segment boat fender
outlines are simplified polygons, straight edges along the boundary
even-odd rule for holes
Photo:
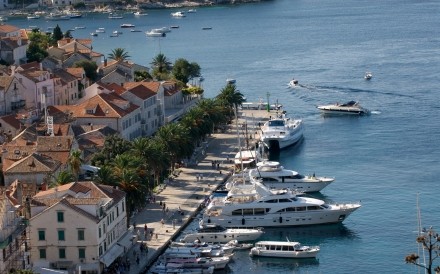
[[[242,225],[245,225],[245,218],[242,218]]]
[[[282,223],[283,221],[283,219],[280,215],[279,220],[279,222]]]

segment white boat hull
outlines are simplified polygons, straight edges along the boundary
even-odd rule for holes
[[[221,215],[215,216],[215,214],[203,214],[203,220],[206,223],[214,223],[226,227],[236,227],[240,228],[253,227],[285,227],[300,226],[313,225],[337,223],[342,222],[354,211],[361,206],[358,204],[348,204],[350,205],[338,206],[341,209],[333,210],[320,210],[297,212],[283,212],[279,213],[275,212],[271,214],[242,216],[240,215]],[[245,205],[239,208],[246,208]],[[257,207],[255,204],[251,208]]]
[[[253,247],[250,252],[250,255],[254,256],[267,257],[289,258],[315,258],[320,250],[302,251],[291,251],[265,250],[257,247]]]
[[[248,233],[244,233],[236,229],[231,229],[230,232],[224,233],[194,233],[185,235],[182,241],[185,242],[193,242],[197,240],[202,242],[223,243],[227,243],[232,240],[236,240],[240,242],[245,242],[254,241],[258,239],[263,233],[263,231],[254,229],[256,230]]]
[[[293,123],[289,123],[290,130],[285,127],[275,127],[268,130],[263,130],[261,137],[261,140],[266,147],[270,150],[275,150],[280,149],[280,150],[293,145],[297,143],[301,140],[303,136],[304,128],[301,120],[294,120]]]

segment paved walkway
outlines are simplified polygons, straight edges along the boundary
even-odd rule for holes
[[[131,225],[135,221],[138,241],[125,256],[130,260],[130,274],[144,273],[167,247],[170,241],[174,240],[180,232],[192,219],[197,213],[200,206],[209,195],[217,188],[219,184],[227,179],[229,172],[233,170],[233,160],[238,148],[236,125],[232,124],[224,133],[216,133],[211,136],[195,156],[197,164],[191,166],[179,168],[180,173],[174,180],[170,181],[164,189],[155,196],[155,203],[149,204],[131,220]],[[248,117],[246,120],[248,125],[247,129],[241,125],[245,122],[243,117],[238,120],[240,130],[247,130],[248,136],[256,138],[255,129],[252,125],[257,125],[259,121],[266,120],[270,113],[263,111],[251,111],[247,110],[244,114]],[[148,252],[140,252],[140,244],[147,244]],[[177,213],[180,207],[184,215]],[[214,160],[220,166],[213,165]],[[143,228],[146,224],[148,232]],[[163,204],[167,210],[164,211]]]

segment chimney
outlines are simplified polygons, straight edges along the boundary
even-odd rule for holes
[[[104,58],[104,66],[107,66],[107,58]]]

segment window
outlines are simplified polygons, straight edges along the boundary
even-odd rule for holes
[[[66,257],[66,252],[65,248],[59,248],[59,259],[65,259]]]
[[[101,231],[101,227],[99,227],[98,230],[98,237],[101,238],[102,232]]]
[[[119,217],[119,208],[117,205],[116,210],[116,216]]]
[[[38,233],[38,238],[40,241],[44,241],[45,239],[45,230],[39,230]]]
[[[39,251],[40,259],[46,259],[46,249],[44,248],[40,248]]]
[[[63,223],[64,221],[64,212],[58,211],[57,214],[57,219],[58,223]]]
[[[65,231],[63,230],[58,230],[58,240],[61,241],[65,241]]]
[[[123,200],[122,205],[122,212],[126,211],[125,210],[125,204]]]
[[[80,229],[76,232],[78,232],[78,240],[82,241],[86,239],[85,238],[84,229]]]
[[[78,248],[78,255],[79,259],[85,259],[85,248]]]

